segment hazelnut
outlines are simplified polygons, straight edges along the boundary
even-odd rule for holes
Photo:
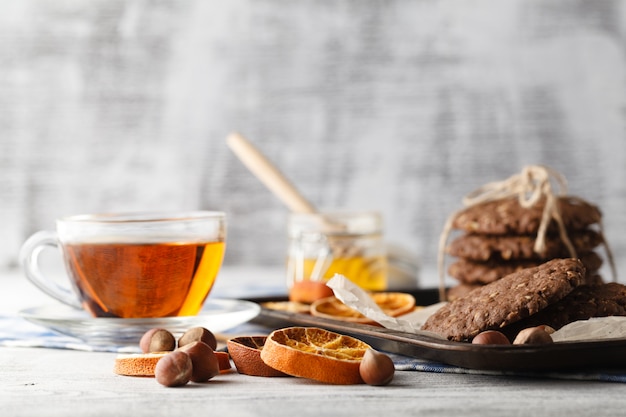
[[[196,382],[204,382],[219,374],[220,372],[218,359],[211,347],[204,343],[199,341],[195,341],[180,348],[177,350],[187,353],[191,359],[193,366],[193,371],[191,377],[191,381]]]
[[[473,338],[472,344],[485,344],[506,345],[510,345],[509,339],[502,333],[498,331],[492,330],[488,330],[480,333]]]
[[[217,347],[217,341],[213,333],[207,329],[202,327],[195,327],[188,330],[179,338],[178,343],[179,348],[196,341],[202,342],[208,345],[214,351]]]
[[[555,333],[556,330],[550,326],[546,325],[539,325],[541,326],[536,326],[540,328],[541,328],[547,333],[550,335],[554,333]]]
[[[155,379],[161,384],[168,387],[182,386],[189,382],[192,375],[193,367],[192,361],[189,355],[182,351],[174,351],[162,357],[157,363],[155,367]]]
[[[513,344],[549,344],[554,342],[549,332],[551,328],[548,326],[538,326],[536,327],[527,328],[519,332],[514,341]]]
[[[142,337],[139,344],[142,352],[147,353],[156,352],[173,351],[176,346],[176,338],[168,331],[161,328],[154,328],[147,331]]]
[[[381,386],[389,384],[392,380],[395,372],[395,367],[390,357],[373,349],[367,349],[363,357],[359,366],[359,373],[364,382],[369,385]]]

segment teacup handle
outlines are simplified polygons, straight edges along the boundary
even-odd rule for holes
[[[51,248],[58,248],[59,246],[56,232],[48,231],[41,231],[32,235],[22,246],[20,252],[20,262],[24,269],[26,276],[35,286],[48,295],[67,305],[78,309],[82,309],[81,304],[76,295],[72,290],[59,285],[52,280],[45,277],[40,268],[39,263],[39,257],[43,250]]]

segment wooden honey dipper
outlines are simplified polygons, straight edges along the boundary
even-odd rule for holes
[[[314,207],[276,167],[251,143],[239,133],[232,133],[227,138],[227,143],[230,148],[238,157],[245,166],[265,185],[292,211],[296,213],[318,213]]]
[[[239,133],[231,133],[227,138],[227,144],[247,168],[294,213],[319,214],[322,221],[323,230],[329,233],[342,231],[347,227],[343,224],[337,223],[319,213],[315,208],[296,188],[255,146]],[[309,279],[321,279],[333,258],[341,257],[356,256],[362,252],[360,248],[334,244],[332,239],[328,239],[329,252],[325,257],[319,258],[314,272]]]

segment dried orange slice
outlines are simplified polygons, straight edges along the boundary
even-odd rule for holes
[[[366,351],[371,346],[350,336],[342,335],[319,328],[295,327],[276,330],[269,335],[261,352],[261,359],[268,365],[289,375],[307,378],[330,384],[356,384],[363,383],[359,370],[359,366]]]
[[[261,303],[261,306],[267,309],[279,311],[291,312],[293,313],[310,314],[310,305],[303,303],[291,301],[269,301],[267,302]]]
[[[310,311],[312,315],[357,323],[373,324],[374,322],[357,311],[347,306],[334,296],[317,301],[311,305]],[[411,294],[396,292],[381,292],[370,294],[372,298],[381,309],[388,315],[393,317],[397,317],[412,311],[416,304],[415,299]]]
[[[158,361],[169,352],[151,352],[153,353],[129,354],[120,354],[115,358],[114,367],[114,371],[116,374],[130,376],[146,376],[153,377],[155,368]]]
[[[398,292],[381,292],[372,294],[372,297],[378,306],[388,315],[393,317],[397,317],[407,313],[413,310],[416,304],[415,298],[411,294]]]
[[[244,336],[231,339],[227,341],[227,345],[228,351],[234,363],[236,368],[239,373],[254,376],[274,377],[287,376],[286,374],[270,367],[262,360],[260,356],[266,340],[266,336]]]
[[[314,302],[310,307],[310,313],[315,316],[357,323],[368,324],[375,324],[375,322],[345,304],[335,297],[333,296]]]

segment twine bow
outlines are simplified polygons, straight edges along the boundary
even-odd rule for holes
[[[488,183],[468,194],[463,199],[464,210],[469,207],[492,201],[516,197],[521,207],[526,208],[532,207],[545,198],[545,203],[533,250],[537,253],[542,254],[546,247],[546,235],[550,222],[553,218],[558,226],[560,237],[572,258],[578,258],[576,250],[568,236],[558,203],[558,197],[567,195],[567,183],[565,178],[558,172],[548,167],[539,165],[525,166],[521,173],[514,175],[503,181]],[[452,214],[447,220],[440,238],[438,254],[438,266],[440,278],[440,300],[446,300],[445,289],[444,264],[445,248],[454,220],[462,210]],[[600,222],[600,232],[612,270],[614,281],[616,276],[612,254],[604,238],[604,233]],[[559,188],[554,192],[552,185],[553,179]]]

